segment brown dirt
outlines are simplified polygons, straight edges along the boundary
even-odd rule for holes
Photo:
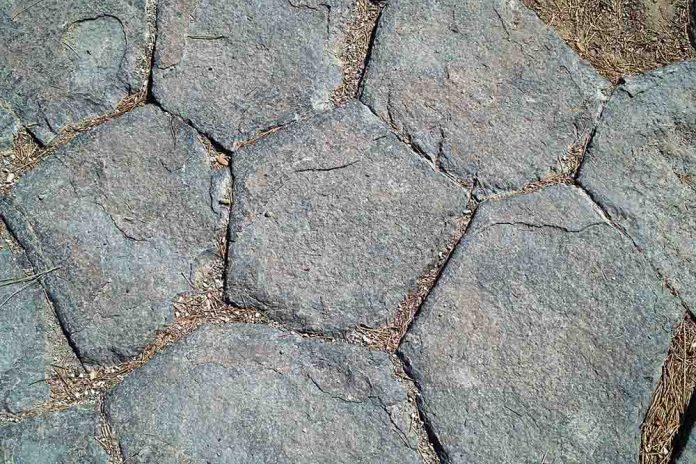
[[[543,21],[556,29],[566,42],[570,44],[581,56],[592,64],[602,74],[616,83],[621,76],[644,72],[673,62],[696,58],[696,50],[691,46],[688,35],[689,21],[689,0],[522,0],[526,5],[535,11]]]
[[[640,455],[640,464],[669,464],[673,450],[674,440],[679,430],[683,417],[696,384],[696,323],[688,314],[676,330],[667,358],[663,367],[663,373],[655,392],[650,406],[642,427],[642,435]]]

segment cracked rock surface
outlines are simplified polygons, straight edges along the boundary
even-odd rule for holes
[[[49,412],[42,416],[27,419],[20,423],[0,425],[0,461],[4,463],[51,463],[74,464],[109,464],[108,456],[95,437],[98,433],[99,415],[93,406],[78,406],[73,408],[57,412]]]
[[[153,94],[164,108],[179,115],[229,149],[234,149],[234,142],[251,138],[258,132],[271,127],[284,125],[305,115],[330,108],[330,97],[342,80],[341,52],[344,46],[347,22],[352,13],[354,2],[350,0],[260,0],[252,2],[245,0],[201,0],[194,2],[186,0],[161,0],[158,6],[158,33],[153,80]]]
[[[113,110],[121,99],[139,90],[146,78],[144,67],[147,53],[146,4],[144,0],[127,1],[117,0],[85,1],[34,1],[0,0],[0,106],[8,106],[37,139],[44,143],[50,142],[61,128],[86,118],[100,115]],[[0,140],[5,135],[0,131]]]
[[[457,229],[457,220],[466,212],[467,192],[430,168],[427,163],[396,138],[362,103],[354,102],[346,106],[292,126],[236,153],[233,160],[234,204],[231,214],[227,283],[227,295],[234,303],[244,307],[250,305],[266,310],[275,318],[306,329],[338,332],[361,324],[373,327],[383,325],[408,293],[416,287],[416,280],[433,266]]]
[[[212,259],[224,215],[218,207],[213,173],[206,150],[193,129],[153,106],[144,106],[78,136],[21,180],[8,197],[0,200],[0,213],[27,253],[36,269],[60,268],[45,277],[46,287],[64,328],[82,360],[89,363],[111,363],[134,356],[153,338],[154,332],[172,320],[172,301],[179,294],[190,290],[188,280],[195,280],[196,270]]]
[[[48,386],[43,380],[46,375],[46,366],[49,361],[45,352],[46,336],[43,316],[50,310],[47,304],[44,293],[38,282],[22,281],[27,275],[25,271],[31,267],[21,252],[12,250],[3,242],[2,225],[0,220],[0,411],[17,413],[28,408],[37,402],[48,399]]]
[[[224,327],[206,326],[160,354],[109,394],[105,405],[107,415],[119,437],[125,460],[136,463],[146,462],[175,463],[181,462],[346,463],[363,462],[420,463],[410,427],[410,409],[405,390],[395,376],[387,354],[347,344],[309,339],[264,326],[239,324]]]
[[[402,346],[401,353],[422,392],[422,408],[450,463],[551,462],[636,463],[640,440],[640,427],[668,349],[673,327],[682,319],[681,307],[662,285],[647,262],[623,235],[604,221],[587,196],[575,187],[557,185],[529,194],[481,206]]]
[[[629,79],[617,89],[608,104],[586,157],[578,179],[582,185],[645,253],[656,268],[680,294],[692,311],[696,310],[696,119],[696,62],[684,62]]]
[[[475,194],[485,194],[516,189],[560,169],[558,160],[566,157],[571,145],[582,144],[592,127],[609,86],[591,67],[583,62],[555,33],[517,0],[495,0],[483,2],[452,0],[393,0],[386,5],[377,29],[375,41],[365,80],[362,100],[451,175],[476,187]]]

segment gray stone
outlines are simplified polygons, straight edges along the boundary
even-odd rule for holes
[[[517,0],[466,1],[458,0],[394,0],[387,4],[380,20],[361,98],[382,118],[393,125],[447,172],[476,187],[475,193],[479,195],[518,188],[560,169],[559,159],[567,155],[570,147],[582,142],[591,129],[609,84],[579,58],[555,33]]]
[[[239,151],[233,158],[234,202],[231,214],[227,282],[227,296],[234,304],[267,310],[272,317],[303,329],[339,332],[361,324],[373,327],[384,324],[410,290],[415,289],[417,279],[433,266],[457,229],[457,219],[465,213],[467,192],[437,172],[396,138],[381,121],[357,101],[346,106],[289,127]]]
[[[388,354],[351,345],[304,338],[266,326],[241,324],[224,326],[206,326],[159,354],[143,367],[133,373],[106,397],[105,411],[119,439],[125,460],[130,463],[156,462],[161,463],[200,462],[239,463],[351,463],[357,462],[420,463],[409,418],[399,412],[409,408],[405,389],[396,378]]]
[[[0,152],[12,149],[14,145],[15,138],[20,130],[21,124],[19,120],[12,110],[0,102]]]
[[[38,281],[10,283],[27,276],[28,264],[23,256],[16,254],[0,240],[0,412],[18,413],[31,407],[34,403],[48,399],[48,385],[44,380],[46,376],[46,366],[49,361],[45,353],[46,338],[44,322],[49,309],[42,288]]]
[[[696,206],[696,62],[684,62],[629,79],[615,91],[604,113],[580,171],[579,182],[607,212],[611,218],[625,230],[658,270],[680,294],[692,310],[696,310]]]
[[[118,0],[87,1],[45,0],[39,3],[19,0],[0,0],[0,101],[4,101],[37,138],[47,144],[60,129],[82,119],[110,112],[121,99],[139,90],[146,77],[147,30],[145,0],[122,1]]]
[[[271,127],[284,125],[304,115],[329,108],[332,93],[342,80],[342,65],[339,59],[344,46],[347,22],[352,13],[354,2],[350,0],[208,0],[194,3],[186,0],[163,0],[158,4],[158,34],[153,76],[153,94],[164,108],[179,115],[229,149],[233,149],[235,141],[251,138],[258,132]]]
[[[450,463],[495,463],[546,462],[616,464],[637,462],[640,445],[640,428],[667,353],[673,328],[683,317],[681,306],[664,288],[646,260],[621,233],[604,221],[589,198],[575,187],[556,185],[535,193],[482,204],[400,349],[422,392],[422,408]]]
[[[172,299],[190,289],[187,278],[213,256],[223,217],[216,205],[214,176],[205,148],[192,128],[150,105],[134,110],[77,137],[24,177],[4,200],[0,199],[0,213],[25,249],[36,269],[61,268],[45,277],[46,285],[62,323],[83,361],[90,363],[106,363],[120,361],[135,355],[152,339],[154,332],[172,320]]]
[[[27,419],[15,424],[0,425],[0,463],[62,464],[74,464],[109,463],[108,456],[97,440],[99,417],[93,406],[79,406],[74,408]]]

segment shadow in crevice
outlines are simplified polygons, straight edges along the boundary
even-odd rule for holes
[[[685,412],[682,423],[678,432],[673,441],[673,453],[670,462],[672,464],[676,464],[678,460],[683,453],[689,438],[693,435],[696,440],[696,391],[693,391],[689,405]]]

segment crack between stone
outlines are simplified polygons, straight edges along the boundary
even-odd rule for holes
[[[593,227],[609,225],[608,223],[600,222],[587,225],[578,229],[573,229],[562,226],[550,224],[538,224],[520,221],[514,222],[496,222],[488,225],[480,230],[476,231],[477,236],[487,230],[496,226],[520,226],[532,229],[547,229],[559,231],[565,233],[571,233],[576,234],[581,233]]]
[[[397,358],[400,362],[403,370],[412,381],[417,392],[415,406],[426,433],[429,442],[442,464],[446,464],[450,463],[449,457],[424,410],[422,395],[422,389],[419,383],[413,373],[412,366],[406,357],[402,353],[396,352]]]
[[[644,249],[638,244],[626,229],[612,219],[612,217],[608,211],[581,183],[578,182],[574,185],[581,191],[582,191],[598,210],[606,221],[626,239],[631,243],[634,248],[640,255],[657,277],[664,285],[667,289],[677,300],[686,311],[693,314],[689,306],[686,301],[672,284],[668,278],[657,268],[646,254]]]
[[[37,242],[36,235],[29,222],[21,211],[0,198],[0,204],[4,204],[4,210],[11,209],[15,215],[22,217],[8,220],[5,213],[0,216],[13,240],[19,245],[24,252],[35,273],[37,268],[43,263],[46,269],[58,267],[51,261],[44,257],[40,250],[28,245],[20,240],[15,228],[15,221],[21,222],[27,229],[28,233],[32,235]],[[62,314],[57,310],[60,306],[55,296],[44,282],[43,279],[37,279],[43,290],[63,336],[78,362],[83,370],[87,370],[79,353],[79,349],[71,337],[64,318]]]
[[[356,160],[340,165],[331,167],[323,168],[305,168],[292,171],[296,173],[311,172],[329,172],[343,169],[354,165],[360,162],[362,160]]]

